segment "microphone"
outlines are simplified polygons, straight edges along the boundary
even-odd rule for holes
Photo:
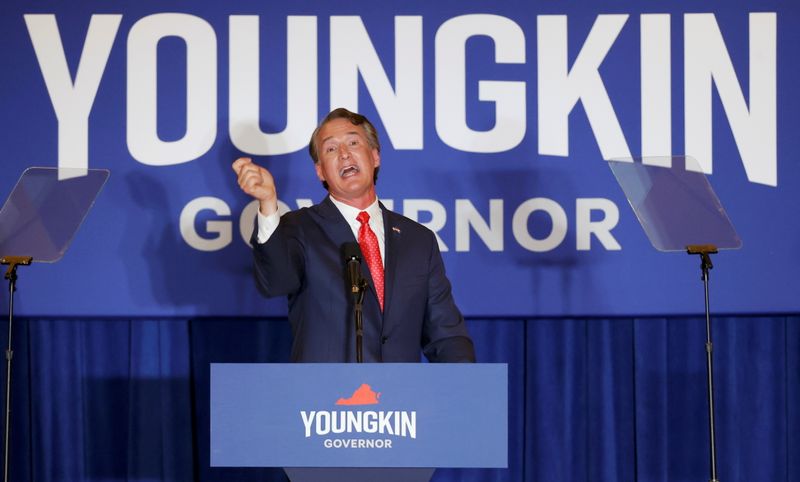
[[[348,274],[348,278],[347,280],[350,287],[350,292],[352,296],[356,297],[359,293],[361,289],[361,275],[360,271],[361,255],[361,251],[358,243],[352,242],[342,244],[342,251]]]

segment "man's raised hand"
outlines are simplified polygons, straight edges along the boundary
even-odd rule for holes
[[[269,215],[277,211],[277,194],[274,179],[268,170],[254,163],[251,158],[246,157],[242,157],[237,159],[233,162],[232,167],[237,176],[237,181],[242,191],[259,201],[259,209],[262,215]]]

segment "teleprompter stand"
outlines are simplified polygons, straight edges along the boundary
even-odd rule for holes
[[[53,263],[60,260],[95,201],[97,195],[109,176],[109,171],[96,169],[42,168],[33,167],[26,170],[22,175],[0,211],[0,264],[8,266],[4,277],[9,283],[9,313],[7,349],[5,353],[6,361],[6,379],[3,482],[9,481],[9,462],[11,411],[11,380],[13,353],[12,335],[13,331],[14,299],[18,277],[17,268],[34,262]]]
[[[702,280],[704,285],[705,301],[706,332],[707,336],[706,345],[707,382],[708,394],[710,445],[711,482],[718,482],[716,467],[715,419],[714,410],[713,369],[713,345],[711,339],[711,328],[709,302],[709,270],[713,268],[710,255],[719,253],[715,245],[691,245],[687,246],[687,253],[691,255],[699,255],[701,260],[701,266]]]
[[[5,279],[9,280],[9,310],[8,333],[8,342],[7,349],[5,353],[6,361],[6,382],[5,405],[6,409],[5,413],[4,448],[4,481],[8,480],[9,427],[10,418],[11,374],[11,367],[13,355],[12,344],[13,308],[13,298],[16,287],[17,274],[16,272],[17,266],[23,265],[30,265],[32,261],[31,257],[8,256],[0,259],[0,264],[9,266],[5,274]]]
[[[709,415],[710,482],[719,482],[717,471],[713,377],[713,352],[709,296],[709,272],[713,267],[710,255],[717,254],[720,249],[737,249],[741,247],[741,241],[726,214],[720,202],[698,164],[693,158],[686,156],[613,159],[608,163],[651,243],[657,250],[667,252],[683,251],[700,257],[705,299],[707,387]]]

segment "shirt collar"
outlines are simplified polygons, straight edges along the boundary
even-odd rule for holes
[[[333,203],[348,222],[352,224],[358,222],[356,219],[360,212],[365,211],[369,214],[371,223],[376,218],[381,219],[382,214],[377,196],[373,203],[365,209],[358,209],[354,207],[337,200],[333,196],[329,196]]]

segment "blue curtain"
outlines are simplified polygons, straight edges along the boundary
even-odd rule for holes
[[[283,362],[288,360],[291,333],[285,319],[150,319],[70,320],[17,318],[14,333],[10,481],[286,481],[280,469],[218,469],[209,467],[209,362]],[[468,320],[480,362],[504,362],[509,364],[509,469],[499,470],[438,470],[434,481],[693,481],[709,479],[708,411],[706,400],[705,321],[700,318],[475,320]],[[718,463],[718,477],[725,482],[800,481],[800,317],[716,317],[713,322]]]

